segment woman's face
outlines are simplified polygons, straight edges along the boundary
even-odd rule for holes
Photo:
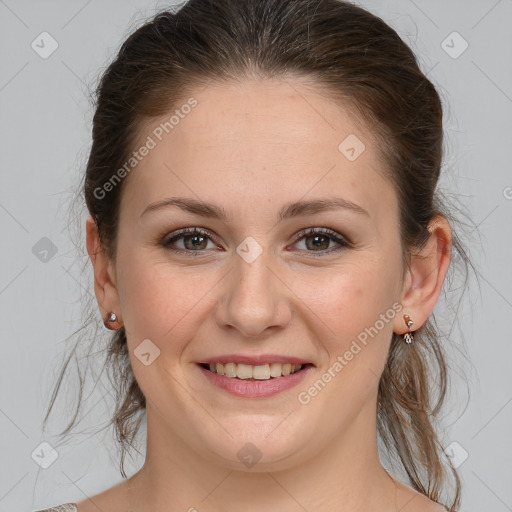
[[[140,137],[148,149],[127,177],[121,203],[115,275],[120,315],[125,326],[133,371],[147,401],[148,436],[163,434],[210,461],[240,470],[251,456],[260,470],[285,468],[304,461],[340,440],[373,437],[376,420],[376,396],[394,327],[404,322],[400,310],[402,265],[395,189],[379,174],[383,169],[374,140],[335,103],[293,81],[249,81],[236,85],[211,85],[193,95],[194,100],[152,123]],[[310,365],[293,377],[268,378],[266,366],[255,370],[260,379],[251,381],[216,375],[198,365],[215,358],[245,361],[252,356],[278,364],[292,358]],[[225,215],[224,220],[171,205],[154,206],[171,198],[208,203]],[[289,206],[336,199],[354,203],[357,207]],[[201,233],[175,236],[183,228],[199,228]],[[292,385],[270,394],[279,379]],[[230,371],[251,371],[246,367],[230,366]],[[319,231],[297,237],[301,231],[310,228]],[[231,391],[214,383],[227,383]],[[163,128],[173,113],[176,117]]]

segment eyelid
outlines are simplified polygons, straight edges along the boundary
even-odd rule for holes
[[[351,241],[345,236],[330,228],[322,227],[315,228],[307,228],[300,231],[295,235],[295,242],[307,235],[311,236],[316,234],[323,235],[327,236],[341,244],[352,245]]]

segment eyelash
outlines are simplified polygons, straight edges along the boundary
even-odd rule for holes
[[[333,253],[352,246],[351,242],[334,231],[328,228],[307,228],[297,233],[294,244],[309,236],[320,235],[326,237],[339,244],[339,247],[320,251],[307,251],[311,257],[317,258]],[[218,239],[209,232],[200,228],[192,227],[194,228],[186,228],[178,231],[175,235],[170,238],[165,237],[161,240],[160,245],[169,250],[179,254],[185,253],[194,257],[201,257],[205,250],[191,251],[192,250],[177,249],[170,246],[178,240],[188,235],[194,235],[198,234],[206,237],[218,243]]]

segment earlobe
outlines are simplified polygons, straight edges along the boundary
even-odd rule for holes
[[[441,291],[451,258],[452,240],[451,230],[448,222],[443,216],[435,216],[430,222],[428,228],[430,235],[428,240],[424,247],[412,255],[407,277],[404,281],[405,285],[401,302],[404,311],[414,319],[415,330],[419,329],[426,321],[433,310]],[[402,335],[408,330],[400,314],[395,321],[394,332]]]
[[[114,268],[112,262],[107,256],[101,245],[97,226],[93,218],[89,216],[86,222],[86,243],[87,249],[94,271],[94,286],[96,298],[99,306],[102,318],[107,319],[111,312],[115,312],[118,322],[121,322],[121,318],[118,293]]]

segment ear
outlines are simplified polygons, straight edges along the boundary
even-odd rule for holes
[[[409,314],[414,323],[410,331],[418,330],[426,321],[433,310],[441,291],[451,258],[452,246],[452,236],[449,222],[443,217],[438,215],[431,220],[428,226],[430,236],[425,246],[411,256],[411,262],[404,283],[401,302],[403,309],[394,321],[394,333],[403,334],[409,331],[403,317],[404,314]]]
[[[102,318],[105,319],[111,311],[115,313],[121,323],[122,319],[120,308],[120,304],[116,282],[115,270],[112,262],[107,256],[100,243],[99,235],[96,223],[90,215],[86,222],[86,244],[88,253],[94,269],[94,286],[96,298],[99,306]]]

